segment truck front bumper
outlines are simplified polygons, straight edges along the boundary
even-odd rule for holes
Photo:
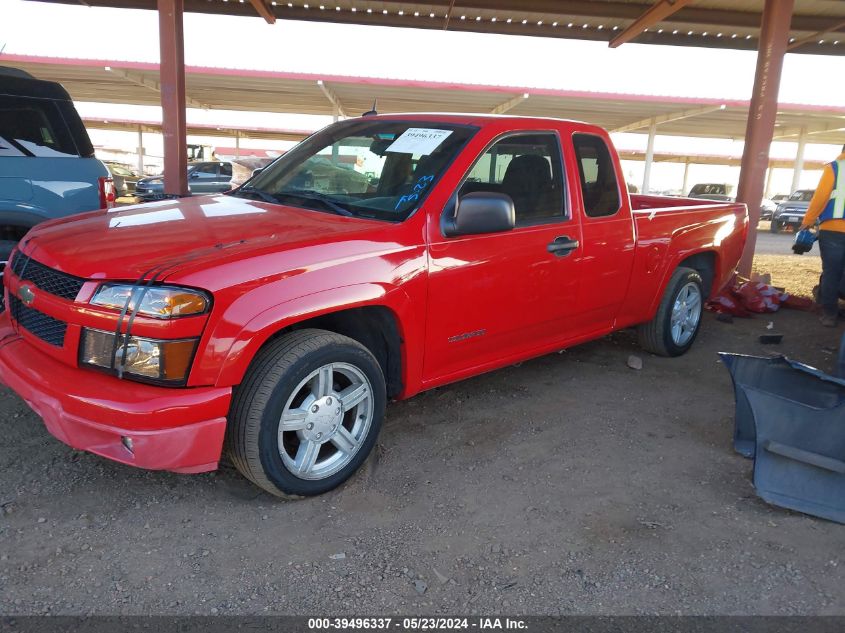
[[[230,387],[170,388],[148,385],[66,365],[44,354],[20,338],[10,323],[7,311],[0,315],[0,381],[16,392],[43,420],[52,435],[69,446],[126,464],[146,469],[193,473],[215,470],[220,459],[231,393]]]

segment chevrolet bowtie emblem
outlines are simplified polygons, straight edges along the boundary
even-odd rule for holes
[[[20,297],[23,303],[28,306],[32,304],[35,298],[35,295],[33,287],[28,285],[22,285],[19,290]]]

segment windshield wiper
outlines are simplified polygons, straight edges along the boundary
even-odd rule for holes
[[[275,197],[268,193],[254,187],[241,187],[230,194],[235,195],[244,194],[272,204],[279,204],[279,201]]]
[[[309,201],[315,201],[320,203],[325,207],[336,214],[348,217],[356,217],[353,212],[334,201],[334,199],[320,192],[312,190],[289,190],[274,194],[276,201],[285,197],[291,197]]]

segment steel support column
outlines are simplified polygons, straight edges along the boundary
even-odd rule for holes
[[[159,19],[160,45],[160,78],[161,82],[162,130],[164,145],[164,192],[169,195],[180,196],[189,195],[187,174],[186,117],[186,100],[184,58],[183,0],[157,0]]]
[[[795,162],[793,172],[793,176],[791,189],[788,193],[790,194],[796,191],[800,186],[800,180],[804,166],[804,161],[807,138],[807,128],[802,126],[799,136]]]
[[[139,175],[144,175],[144,158],[145,150],[143,144],[143,129],[140,124],[137,129],[137,166]]]
[[[750,276],[755,248],[765,176],[769,161],[769,151],[773,136],[777,107],[777,98],[795,0],[765,0],[762,18],[761,31],[754,87],[750,105],[737,199],[748,205],[749,219],[748,239],[738,268],[740,273],[746,277]]]
[[[650,185],[650,178],[652,165],[654,157],[654,146],[657,129],[657,119],[652,119],[651,124],[649,128],[649,132],[647,148],[645,159],[644,173],[641,191],[644,194],[649,193]]]
[[[686,160],[685,162],[683,178],[683,182],[681,194],[683,196],[687,196],[689,189],[689,177],[690,161]]]
[[[774,172],[774,166],[770,166],[767,173],[766,179],[766,183],[764,191],[764,197],[769,199],[771,195],[771,188]]]
[[[235,156],[236,158],[240,158],[241,154],[240,153],[240,133],[236,132],[235,137]]]

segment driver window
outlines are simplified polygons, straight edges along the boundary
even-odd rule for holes
[[[459,192],[459,196],[478,191],[505,193],[514,200],[516,224],[532,224],[544,221],[555,220],[564,218],[562,171],[559,147],[556,135],[551,133],[513,135],[500,140],[490,147],[476,162]]]

